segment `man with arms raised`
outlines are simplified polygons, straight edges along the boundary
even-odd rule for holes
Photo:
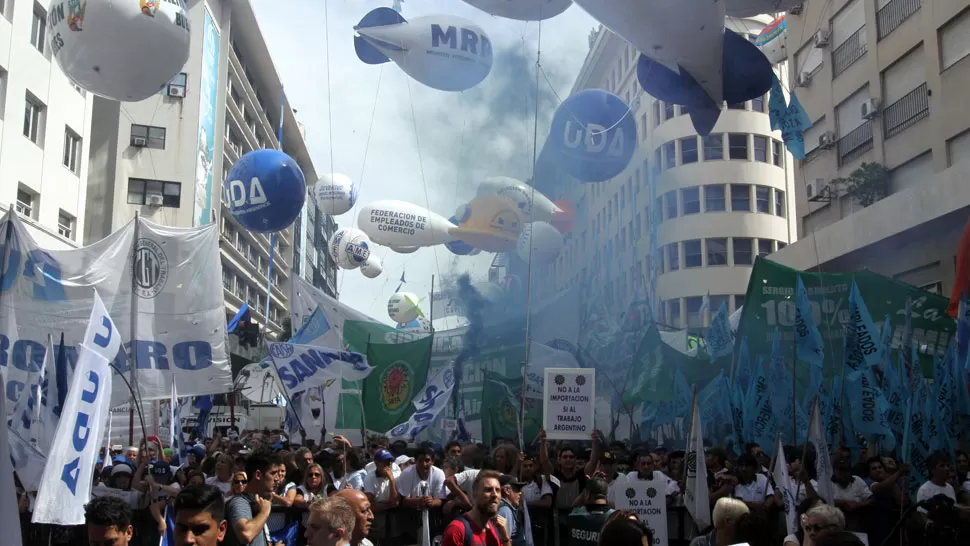
[[[133,529],[131,524],[132,516],[132,511],[128,503],[118,497],[97,497],[85,506],[85,519],[87,526],[89,546],[128,546],[133,534]]]
[[[215,546],[223,542],[227,529],[227,522],[225,518],[225,503],[222,491],[215,485],[197,485],[187,487],[179,492],[174,501],[175,517],[175,546]]]
[[[464,546],[468,543],[472,546],[510,546],[511,542],[505,518],[498,516],[501,499],[501,491],[500,474],[494,471],[487,470],[479,473],[473,484],[472,510],[453,521],[447,526],[442,537],[442,546]]]
[[[374,516],[368,496],[362,492],[351,489],[343,489],[335,494],[333,498],[342,498],[348,501],[353,508],[356,521],[354,529],[350,541],[351,546],[374,546],[367,538]]]
[[[279,457],[275,455],[253,454],[246,462],[246,470],[249,480],[242,494],[233,496],[226,505],[226,516],[229,530],[226,534],[225,544],[233,546],[271,546],[266,522],[271,512],[270,496],[282,479],[282,463]]]
[[[353,507],[345,498],[333,497],[317,501],[309,506],[309,517],[305,536],[308,546],[348,546],[353,535],[356,522],[356,515]]]

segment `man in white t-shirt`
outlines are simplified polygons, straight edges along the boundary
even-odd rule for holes
[[[948,455],[942,452],[937,452],[932,454],[927,458],[926,465],[930,475],[930,479],[918,488],[916,500],[917,503],[928,501],[938,495],[943,495],[956,503],[956,494],[954,489],[947,479],[950,473],[952,466]],[[926,513],[925,508],[919,508],[919,512]]]
[[[364,491],[370,502],[375,517],[371,530],[371,536],[379,540],[386,538],[389,531],[389,512],[397,508],[401,499],[396,486],[396,479],[400,473],[395,473],[393,463],[394,457],[386,448],[376,451],[374,458],[375,467],[373,471],[368,471],[364,479]]]
[[[206,479],[206,484],[215,486],[221,490],[224,496],[230,493],[233,472],[232,462],[231,458],[226,455],[219,455],[215,470],[215,475]]]
[[[529,454],[520,455],[519,467],[521,472],[521,480],[528,483],[521,488],[521,500],[527,504],[529,510],[538,509],[548,509],[552,507],[553,497],[553,491],[550,483],[546,476],[541,475],[538,465],[533,455]]]
[[[734,470],[738,481],[733,490],[733,497],[743,501],[751,508],[762,506],[767,508],[775,504],[781,505],[782,503],[765,475],[757,471],[762,466],[753,454],[744,454],[738,457]]]
[[[429,448],[424,448],[415,453],[414,464],[403,470],[396,480],[397,489],[401,497],[400,511],[397,515],[398,525],[395,529],[395,534],[401,533],[416,540],[420,540],[423,514],[427,510],[435,510],[441,507],[447,494],[445,486],[445,474],[441,469],[434,466],[435,452]]]

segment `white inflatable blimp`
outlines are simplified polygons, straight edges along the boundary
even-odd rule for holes
[[[510,177],[499,176],[488,178],[479,184],[476,195],[500,195],[508,198],[515,202],[525,222],[540,221],[548,222],[563,233],[569,233],[575,220],[575,208],[570,201],[566,200],[553,201],[524,182]]]
[[[463,0],[467,3],[489,14],[510,19],[525,21],[540,21],[554,17],[562,13],[572,5],[572,0],[518,0],[514,1],[504,0]]]
[[[526,225],[517,242],[516,250],[519,257],[528,262],[530,259],[540,263],[549,263],[556,259],[561,252],[563,245],[563,235],[549,223],[537,221]]]
[[[346,213],[352,209],[357,198],[355,184],[348,176],[338,173],[330,173],[322,176],[311,188],[312,195],[320,210],[329,215],[334,216]]]
[[[390,246],[391,250],[397,253],[402,254],[411,254],[417,251],[421,247],[415,246],[409,246],[411,247],[403,246],[405,247],[399,246]]]
[[[787,59],[788,54],[787,47],[787,24],[786,17],[782,16],[763,28],[756,41],[756,45],[759,47],[771,64],[776,65]]]
[[[48,7],[47,22],[51,51],[55,61],[68,78],[87,91],[109,99],[128,102],[143,101],[164,89],[182,70],[188,60],[191,34],[188,12],[183,0],[53,0]]]
[[[331,257],[338,266],[344,269],[355,269],[365,264],[370,256],[370,241],[363,231],[353,228],[341,228],[335,232],[328,244],[328,251]]]
[[[366,277],[372,279],[376,278],[381,275],[383,268],[381,260],[375,254],[371,253],[367,260],[360,267],[361,273]]]
[[[395,322],[399,324],[406,324],[417,319],[424,316],[419,306],[419,300],[413,293],[399,292],[394,294],[389,298],[387,306],[388,312],[388,316]]]
[[[375,243],[391,247],[394,251],[407,253],[410,249],[441,244],[457,239],[448,232],[456,226],[443,217],[423,207],[402,201],[383,200],[371,203],[361,208],[358,214],[358,227]]]
[[[473,87],[485,79],[491,70],[493,53],[490,39],[479,26],[464,19],[448,15],[423,16],[407,22],[397,11],[381,6],[368,13],[354,29],[357,33],[354,39],[355,50],[359,59],[368,64],[381,64],[392,61],[411,77],[423,84],[442,91],[463,91]]]

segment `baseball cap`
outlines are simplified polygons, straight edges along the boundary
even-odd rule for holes
[[[600,458],[600,462],[605,463],[615,463],[616,459],[613,453],[608,451],[602,453]]]
[[[382,449],[377,451],[374,456],[374,460],[378,462],[390,462],[394,460],[393,455],[386,449]]]
[[[395,459],[395,463],[401,466],[410,462],[413,462],[413,458],[406,455],[401,455]]]
[[[114,476],[121,474],[125,474],[132,475],[132,470],[130,466],[126,464],[117,464],[112,466],[111,475]]]
[[[170,478],[172,474],[172,470],[170,465],[166,462],[162,461],[158,461],[151,465],[150,470],[150,474],[154,477],[161,477]]]

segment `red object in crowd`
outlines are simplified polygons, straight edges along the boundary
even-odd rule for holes
[[[957,250],[956,267],[956,274],[949,305],[946,312],[955,319],[957,318],[960,300],[970,287],[970,219],[968,219]]]

